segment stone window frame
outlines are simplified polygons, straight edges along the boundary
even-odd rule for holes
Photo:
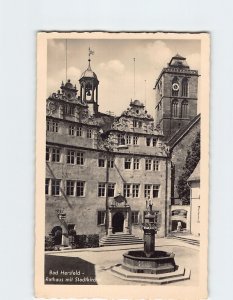
[[[133,169],[135,170],[139,170],[140,168],[140,158],[133,158]]]
[[[138,145],[138,143],[139,137],[137,136],[133,136],[133,145]]]
[[[92,129],[88,128],[86,134],[87,138],[91,139],[93,134],[93,133]]]
[[[50,179],[51,189],[51,196],[60,196],[61,194],[61,179]]]
[[[172,112],[172,117],[177,118],[179,115],[179,103],[177,99],[173,99],[172,102],[172,109],[171,114]]]
[[[84,154],[84,152],[80,151],[76,151],[76,164],[79,165],[84,165],[85,161]]]
[[[46,125],[46,130],[50,132],[53,132],[58,133],[59,129],[59,126],[57,121],[51,120],[47,120]]]
[[[145,158],[145,170],[147,171],[151,171],[152,169],[152,161],[154,161],[150,158]]]
[[[114,159],[115,158],[111,157],[109,159],[108,157],[107,164],[108,168],[114,168]]]
[[[126,135],[125,140],[127,145],[130,145],[131,143],[132,138],[131,135]]]
[[[150,147],[151,145],[151,137],[146,137],[146,146]]]
[[[181,96],[184,97],[188,97],[189,93],[189,84],[188,79],[189,78],[185,77],[182,79],[181,86]]]
[[[86,182],[81,180],[77,180],[76,183],[76,191],[75,193],[77,197],[85,197],[85,192]]]
[[[105,160],[106,162],[105,158],[99,157],[98,160],[98,167],[103,168],[105,168]]]
[[[140,184],[138,183],[133,183],[132,186],[132,198],[139,198],[140,192]]]
[[[181,118],[188,118],[188,102],[187,100],[183,100],[181,104]]]
[[[77,126],[76,129],[76,136],[81,137],[82,137],[83,128],[81,126]]]
[[[148,197],[151,198],[151,196],[152,184],[144,184],[144,198],[148,199]]]
[[[50,147],[50,154],[51,152],[50,156],[51,162],[60,163],[61,161],[61,149],[57,147]]]
[[[106,219],[106,211],[104,210],[98,210],[97,213],[97,226],[104,225],[105,225]]]
[[[131,224],[135,225],[139,224],[139,216],[140,212],[137,210],[132,210],[131,213]]]
[[[160,161],[155,159],[153,161],[153,171],[160,171]]]
[[[132,158],[130,158],[126,157],[124,160],[124,169],[126,170],[130,170],[131,168]]]
[[[159,198],[160,196],[160,185],[158,184],[153,184],[152,187],[152,198],[154,199],[155,198]]]
[[[98,194],[97,192],[98,197],[106,197],[106,183],[102,182],[99,182],[98,185]]]
[[[74,136],[75,134],[75,126],[73,125],[69,125],[69,129],[68,127],[69,131],[69,135]]]
[[[45,178],[45,195],[49,195],[50,194],[49,189],[50,191],[50,178]]]
[[[76,181],[74,180],[66,180],[66,195],[69,196],[73,196],[77,193],[75,193],[75,189]]]
[[[111,198],[115,196],[115,185],[117,184],[113,183],[107,183],[107,194],[109,198]]]
[[[125,198],[129,198],[131,195],[131,184],[129,183],[124,183],[123,186],[123,194]]]

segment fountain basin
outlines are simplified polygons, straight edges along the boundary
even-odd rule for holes
[[[128,251],[127,253],[123,254],[123,261],[122,268],[131,272],[136,273],[156,274],[160,274],[177,271],[177,267],[174,258],[174,253],[172,253],[164,251],[154,251],[154,253],[150,256],[152,257],[146,257],[146,254],[142,251]]]

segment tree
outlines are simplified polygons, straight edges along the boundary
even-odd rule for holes
[[[195,138],[195,139],[191,145],[191,150],[188,150],[187,153],[185,164],[182,175],[179,177],[177,186],[177,190],[179,197],[182,201],[183,204],[190,204],[190,188],[187,181],[190,176],[193,172],[197,165],[200,159],[200,132],[198,132]]]

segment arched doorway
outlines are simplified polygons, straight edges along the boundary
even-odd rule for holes
[[[119,212],[118,212],[116,213],[115,213],[112,219],[112,232],[114,233],[119,232],[123,232],[124,218],[124,217],[123,213]]]
[[[53,227],[53,228],[51,232],[53,236],[54,240],[54,245],[61,245],[62,241],[62,228],[60,226],[57,226]]]
[[[181,228],[180,227],[181,231],[185,231],[187,226],[186,227],[186,223],[181,220],[172,220],[172,231],[177,231],[178,222],[180,222]]]

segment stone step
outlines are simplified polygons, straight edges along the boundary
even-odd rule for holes
[[[173,236],[168,237],[170,238],[177,239],[188,243],[194,245],[198,245],[198,246],[200,245],[200,241],[198,240],[193,239],[179,236],[171,235]]]
[[[133,273],[123,269],[121,266],[116,266],[111,269],[111,270],[115,276],[121,279],[130,281],[148,283],[158,284],[162,285],[163,284],[172,283],[176,282],[190,279],[191,274],[190,270],[180,266],[178,270],[173,272],[161,274],[151,274],[137,273]]]
[[[142,239],[131,234],[125,234],[121,233],[123,234],[111,234],[107,236],[102,237],[100,240],[100,246],[111,246],[122,245],[139,244],[144,243]]]

